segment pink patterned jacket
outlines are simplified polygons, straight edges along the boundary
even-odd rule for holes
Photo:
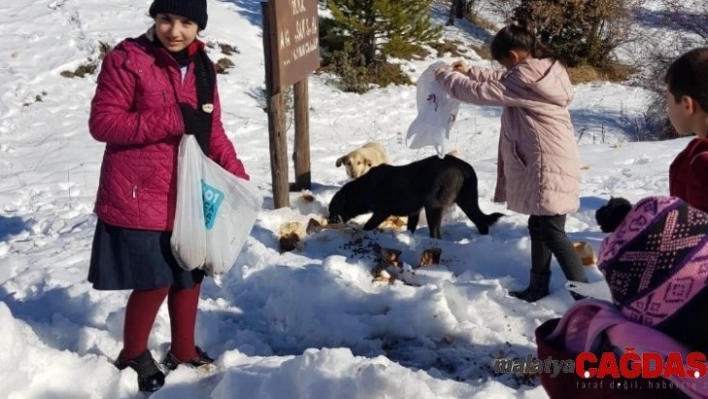
[[[539,358],[574,359],[580,352],[589,351],[598,354],[606,351],[662,354],[680,353],[685,364],[689,352],[708,352],[708,325],[703,320],[708,300],[708,214],[676,197],[657,196],[645,198],[635,204],[619,226],[602,241],[598,255],[598,266],[605,278],[612,294],[612,303],[593,299],[587,299],[576,303],[559,319],[548,320],[536,329]],[[653,378],[617,379],[610,376],[601,379],[587,380],[575,374],[562,374],[554,378],[547,374],[541,376],[542,385],[551,398],[635,398],[639,399],[680,397],[708,398],[708,376],[689,372],[684,376]],[[582,386],[592,383],[600,384],[589,389]],[[693,367],[687,363],[683,370],[688,371]],[[628,385],[631,389],[614,389]]]

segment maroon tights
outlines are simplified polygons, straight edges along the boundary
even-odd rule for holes
[[[173,287],[168,287],[146,290],[134,290],[131,294],[127,304],[124,327],[124,347],[120,355],[121,359],[127,360],[135,358],[146,350],[150,333],[159,309],[165,298],[167,296],[171,330],[171,352],[179,361],[187,361],[197,357],[194,336],[198,302],[200,291],[200,284],[196,284],[192,288],[180,289]]]

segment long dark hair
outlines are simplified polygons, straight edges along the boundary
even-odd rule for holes
[[[562,62],[559,57],[538,41],[533,26],[525,19],[514,19],[506,26],[499,31],[494,37],[490,47],[493,59],[499,61],[508,56],[510,50],[518,50],[528,52],[533,58],[551,58]]]

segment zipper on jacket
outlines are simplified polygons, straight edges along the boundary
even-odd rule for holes
[[[132,189],[132,198],[137,201],[137,194],[138,186],[137,184],[138,182],[142,184],[142,181],[139,179],[141,170],[142,152],[144,151],[141,149],[139,150],[138,159],[135,180]],[[139,209],[139,203],[138,206],[138,215],[140,214]]]

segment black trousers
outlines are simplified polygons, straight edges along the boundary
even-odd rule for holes
[[[552,256],[555,256],[566,278],[570,281],[587,282],[583,265],[580,257],[575,250],[572,243],[568,238],[565,231],[566,215],[544,216],[531,215],[528,220],[528,225],[531,241],[532,263],[532,272],[542,275],[549,275],[550,271]]]

